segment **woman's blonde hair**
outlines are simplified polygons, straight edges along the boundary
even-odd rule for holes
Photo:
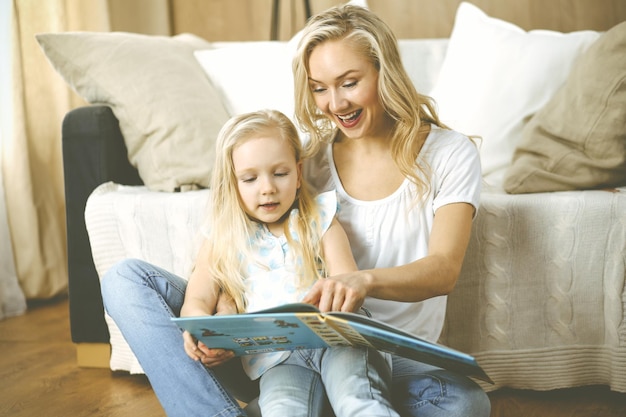
[[[262,110],[232,117],[222,128],[218,136],[216,146],[216,158],[211,180],[211,208],[208,220],[210,234],[208,238],[208,254],[210,261],[209,272],[217,282],[221,291],[232,297],[241,313],[245,311],[246,305],[244,280],[250,256],[250,239],[255,230],[255,223],[245,213],[239,194],[232,156],[234,149],[246,141],[262,135],[273,135],[285,141],[285,145],[292,149],[297,163],[302,161],[303,155],[302,145],[295,125],[281,112],[273,110]],[[320,239],[321,240],[319,213],[317,206],[307,183],[301,177],[301,184],[292,208],[298,209],[298,214],[292,225],[298,238],[294,240],[289,232],[288,225],[289,221],[285,221],[285,235],[295,254],[295,259],[303,259],[303,265],[297,265],[298,284],[303,287],[309,286],[319,275],[318,270],[323,268]]]
[[[431,125],[447,128],[439,119],[432,99],[417,92],[402,63],[396,39],[390,28],[372,12],[365,8],[352,5],[345,5],[332,8],[311,18],[304,29],[293,62],[293,68],[295,88],[295,113],[299,127],[310,134],[307,153],[316,153],[323,142],[329,143],[334,140],[335,125],[317,108],[309,83],[309,59],[314,48],[327,41],[344,40],[349,41],[351,46],[370,60],[379,73],[378,82],[378,92],[383,108],[395,123],[390,139],[393,159],[403,175],[414,182],[423,195],[428,189],[428,184],[419,172],[426,175],[427,167],[417,166],[417,157],[423,144],[419,142],[419,133],[426,130]]]

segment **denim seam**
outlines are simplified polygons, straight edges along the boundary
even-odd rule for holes
[[[155,278],[160,278],[161,274],[157,271],[145,271],[145,279],[142,281],[144,285],[148,286],[153,289],[157,289]],[[156,291],[160,302],[162,307],[172,316],[176,316],[176,315],[168,304],[165,299],[161,294],[160,291]],[[165,282],[166,290],[170,287],[184,295],[185,290],[184,288],[180,288],[174,283],[168,281]]]
[[[436,406],[440,404],[442,400],[447,394],[447,387],[445,381],[442,380],[431,374],[428,374],[428,376],[439,383],[440,391],[439,395],[431,399],[424,399],[412,405],[408,406],[409,408],[416,409],[420,408],[425,405],[430,403]]]

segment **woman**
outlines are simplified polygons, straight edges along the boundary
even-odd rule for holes
[[[341,208],[338,217],[347,232],[359,270],[317,282],[303,301],[317,304],[322,311],[332,310],[353,311],[364,303],[375,317],[431,341],[438,340],[443,324],[447,295],[454,287],[460,272],[480,194],[481,177],[478,151],[471,140],[441,124],[431,99],[417,93],[402,65],[395,37],[385,23],[366,8],[347,5],[328,10],[312,18],[303,31],[293,65],[296,96],[296,117],[301,128],[310,134],[309,151],[315,156],[305,167],[305,175],[319,192],[336,188]],[[472,381],[449,372],[395,356],[393,364],[394,407],[403,415],[489,416],[491,406],[485,393]]]

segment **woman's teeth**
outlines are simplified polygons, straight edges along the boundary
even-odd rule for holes
[[[343,115],[339,116],[340,115],[336,116],[343,121],[347,121],[354,120],[359,115],[359,111],[356,111],[347,115]]]

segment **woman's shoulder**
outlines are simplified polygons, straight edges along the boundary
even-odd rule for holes
[[[324,192],[335,188],[332,184],[332,177],[329,153],[330,144],[323,143],[319,147],[316,152],[304,161],[303,170],[303,175],[306,180],[316,192]]]
[[[424,145],[423,153],[431,157],[442,156],[450,156],[458,153],[466,155],[478,155],[478,148],[475,140],[460,132],[454,130],[437,127],[433,127]]]
[[[443,142],[449,144],[458,144],[462,142],[467,142],[472,143],[471,139],[466,135],[458,131],[451,129],[433,126],[429,135],[426,142]]]

